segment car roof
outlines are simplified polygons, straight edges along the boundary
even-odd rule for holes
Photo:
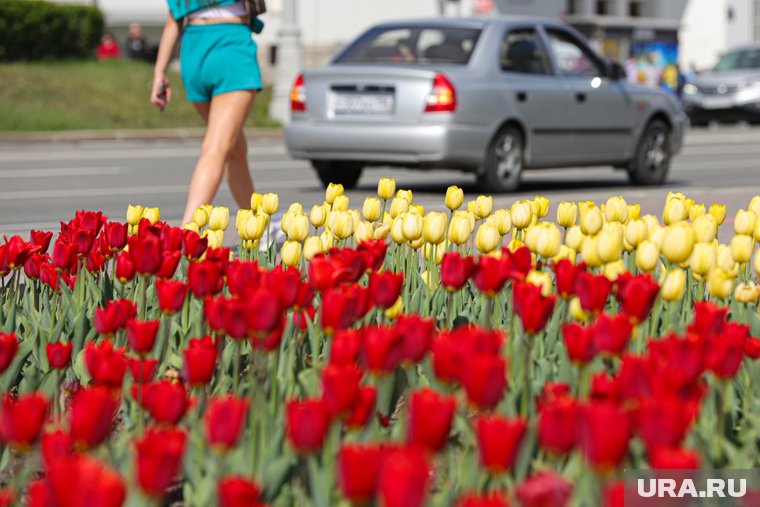
[[[427,18],[414,18],[385,22],[374,25],[372,28],[382,28],[386,29],[391,28],[422,25],[434,27],[467,28],[477,28],[482,29],[489,25],[506,26],[512,24],[531,24],[544,25],[567,26],[558,20],[546,17],[510,15],[505,16],[473,17],[449,17]]]
[[[748,44],[737,46],[728,49],[723,53],[730,53],[739,51],[754,50],[760,50],[760,44],[756,43],[754,44]]]

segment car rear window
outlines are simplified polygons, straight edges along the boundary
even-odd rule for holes
[[[336,59],[335,63],[366,63],[371,64],[382,63],[435,64],[467,64],[478,39],[481,30],[470,28],[409,26],[405,27],[379,28],[371,30],[363,35]]]

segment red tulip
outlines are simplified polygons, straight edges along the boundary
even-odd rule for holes
[[[337,289],[330,289],[323,293],[323,298],[321,308],[321,326],[327,335],[332,335],[335,331],[349,327],[357,319],[363,316],[369,308],[368,303],[369,302],[367,290],[358,286],[344,286]]]
[[[157,278],[162,279],[171,279],[174,275],[181,259],[181,253],[178,251],[164,251],[162,255],[160,267],[156,273]]]
[[[563,507],[568,506],[572,492],[572,485],[559,475],[554,472],[548,471],[543,471],[529,478],[517,487],[516,492],[516,496],[522,507]]]
[[[235,260],[229,263],[227,274],[228,287],[232,295],[238,297],[244,296],[247,292],[256,288],[260,285],[262,275],[262,271],[256,261],[245,261]]]
[[[512,468],[527,428],[526,421],[520,418],[511,419],[496,415],[478,417],[474,422],[478,443],[481,465],[493,474],[497,474],[508,471]]]
[[[326,403],[320,399],[306,399],[302,400],[292,400],[287,403],[286,410],[286,432],[288,440],[298,453],[307,454],[319,451],[323,444],[331,423],[331,415]]]
[[[34,280],[40,279],[41,273],[42,265],[47,263],[49,259],[47,255],[39,254],[38,253],[32,255],[26,262],[24,265],[24,272],[27,278]]]
[[[166,226],[161,229],[160,237],[163,251],[181,252],[184,233],[184,230],[178,227],[172,227]]]
[[[586,271],[582,271],[577,275],[575,287],[575,292],[579,299],[582,307],[585,311],[597,314],[603,311],[608,299],[612,284],[604,275],[594,275]]]
[[[485,495],[469,494],[461,496],[456,504],[456,507],[509,507],[509,503],[506,498],[499,493],[494,492]]]
[[[84,210],[77,210],[75,216],[76,225],[80,228],[91,232],[97,235],[99,232],[105,220],[105,218],[101,212],[88,211]]]
[[[145,277],[155,275],[159,270],[161,265],[162,259],[161,247],[159,238],[151,234],[142,234],[139,236],[133,236],[129,238],[129,252],[134,263],[136,272],[140,275]]]
[[[629,343],[632,330],[631,324],[627,315],[622,313],[612,316],[602,312],[591,327],[591,331],[594,338],[594,348],[601,354],[617,355],[621,354]]]
[[[734,322],[730,322],[724,324],[720,334],[710,335],[707,340],[707,349],[709,352],[705,357],[707,369],[711,371],[720,379],[729,379],[734,377],[737,373],[744,356],[744,350],[746,341],[749,336],[749,331],[748,326]]]
[[[460,382],[463,374],[465,358],[471,354],[499,355],[505,336],[499,331],[489,331],[470,325],[458,327],[454,330],[441,332],[433,341],[431,348],[435,375],[444,382]]]
[[[313,257],[308,266],[308,278],[309,282],[316,291],[322,292],[335,287],[336,283],[335,278],[337,271],[332,260],[324,254],[318,254]]]
[[[188,282],[190,290],[195,297],[201,299],[209,295],[215,295],[222,289],[222,281],[221,277],[222,271],[222,264],[216,261],[207,259],[208,260],[191,262],[188,268]]]
[[[522,246],[513,252],[503,246],[502,251],[502,256],[506,256],[509,258],[510,278],[515,281],[523,281],[526,277],[533,267],[532,253],[527,246]]]
[[[106,259],[97,249],[92,249],[86,258],[86,267],[89,272],[93,274],[98,274],[102,272],[105,265]]]
[[[343,329],[335,333],[330,351],[330,364],[341,365],[354,365],[358,362],[362,344],[362,340],[357,329]]]
[[[575,285],[578,274],[586,271],[586,266],[583,262],[576,264],[567,259],[562,259],[554,264],[554,269],[556,277],[557,292],[562,298],[567,299],[575,294]]]
[[[179,472],[187,438],[185,431],[175,428],[160,429],[149,428],[142,437],[135,442],[136,452],[136,469],[137,481],[143,492],[152,497],[159,498],[164,496],[168,487],[173,483]]]
[[[629,414],[615,404],[608,402],[593,402],[581,407],[579,426],[579,438],[584,455],[589,463],[598,470],[605,471],[615,470],[620,464],[627,453],[630,436]]]
[[[99,335],[105,337],[110,337],[126,325],[128,321],[134,318],[137,312],[137,308],[129,300],[118,300],[116,301],[109,301],[104,308],[96,308],[94,318],[94,326]]]
[[[241,476],[229,476],[220,480],[217,486],[219,507],[264,507],[261,497],[263,492],[260,487],[248,478]]]
[[[273,269],[263,273],[263,278],[262,285],[266,286],[280,301],[282,309],[287,309],[291,307],[295,304],[300,292],[301,284],[301,274],[299,270],[294,267],[283,268],[280,264]]]
[[[52,260],[54,266],[58,272],[69,272],[76,261],[76,247],[69,242],[58,239],[54,245]]]
[[[362,359],[368,370],[377,373],[387,373],[391,372],[400,364],[404,357],[404,344],[403,337],[398,333],[397,329],[385,326],[374,325],[365,327],[362,332]]]
[[[374,302],[377,307],[385,309],[394,305],[400,294],[403,286],[404,278],[403,273],[395,273],[391,271],[385,271],[380,273],[374,272],[370,274],[369,283],[369,287],[370,297]]]
[[[155,377],[158,367],[158,359],[152,358],[139,358],[135,359],[130,357],[128,360],[128,367],[133,379],[136,384],[146,384],[152,381]]]
[[[77,447],[87,449],[99,446],[107,437],[111,430],[114,417],[120,403],[118,397],[105,387],[95,386],[93,387],[80,389],[74,396],[71,409],[70,429],[72,439]]]
[[[81,258],[87,256],[92,250],[96,238],[95,234],[91,231],[80,229],[75,231],[71,239],[76,251],[76,255]]]
[[[208,325],[211,330],[218,332],[224,331],[225,323],[225,316],[226,306],[228,299],[222,296],[217,297],[207,296],[204,300],[204,316]]]
[[[696,469],[700,468],[701,459],[697,452],[690,450],[678,448],[660,448],[651,453],[650,462],[653,469],[674,469],[681,470]]]
[[[651,275],[645,274],[635,276],[625,273],[616,280],[617,291],[617,295],[622,307],[622,312],[629,316],[635,325],[644,321],[649,315],[659,292],[659,284],[652,279]]]
[[[544,329],[553,312],[556,296],[552,296],[546,297],[541,294],[541,288],[530,283],[522,282],[516,282],[514,286],[514,311],[521,319],[524,331],[531,335],[535,334]]]
[[[248,302],[247,307],[245,302],[235,298],[229,298],[225,304],[223,314],[225,334],[229,337],[235,339],[241,339],[247,336],[247,320],[251,320],[250,317],[251,313],[258,314]]]
[[[369,502],[375,497],[378,489],[380,472],[388,451],[379,444],[367,444],[347,443],[342,445],[338,453],[337,474],[337,480],[342,496],[355,504],[361,504]]]
[[[134,319],[127,323],[127,340],[133,351],[142,356],[148,355],[152,350],[154,346],[160,322],[158,320],[150,321],[142,321]]]
[[[749,337],[745,342],[744,352],[747,357],[754,359],[760,358],[760,339],[753,337]]]
[[[42,254],[46,253],[49,248],[53,233],[49,231],[42,231],[30,230],[30,237],[31,243],[39,247],[38,253]]]
[[[65,369],[70,364],[73,344],[70,342],[65,343],[63,342],[57,342],[55,343],[50,343],[46,344],[46,353],[49,364],[51,368],[59,370]]]
[[[248,400],[231,396],[212,399],[206,411],[205,418],[205,429],[206,439],[210,446],[220,453],[225,453],[236,446],[242,433],[248,408]]]
[[[159,305],[162,312],[167,315],[173,315],[182,309],[188,290],[188,286],[185,282],[162,279],[158,279],[155,284],[157,292]]]
[[[168,380],[161,380],[160,382],[144,385],[143,405],[151,415],[155,422],[162,424],[176,425],[184,416],[189,408],[190,402],[187,391],[181,383]]]
[[[274,296],[270,290],[262,286],[249,293],[245,301],[245,311],[246,325],[249,332],[249,336],[260,338],[272,332],[278,326],[282,319],[284,309],[280,299]]]
[[[621,400],[620,380],[616,377],[611,377],[605,372],[597,372],[591,376],[591,387],[589,397],[594,400],[604,400],[618,402]]]
[[[562,455],[571,451],[576,444],[579,413],[578,401],[566,394],[553,397],[540,403],[538,410],[538,442],[543,449],[554,454]]]
[[[474,284],[480,292],[490,297],[493,297],[500,292],[503,288],[510,275],[511,270],[510,257],[502,254],[502,258],[498,258],[490,256],[482,256],[478,258],[472,278]]]
[[[668,447],[678,447],[684,438],[690,422],[689,414],[682,402],[674,397],[657,396],[641,400],[636,415],[637,428],[639,434],[646,445],[648,451],[652,452],[659,448]]]
[[[8,333],[0,332],[0,373],[2,373],[9,367],[17,352],[18,348],[18,339],[14,332]]]
[[[345,418],[344,423],[348,429],[360,429],[365,426],[374,412],[376,399],[376,389],[372,386],[366,386],[360,388],[359,394],[350,414]]]
[[[216,346],[210,336],[203,336],[205,337],[192,339],[188,342],[188,346],[184,351],[186,380],[192,387],[202,387],[208,384],[211,380],[213,376],[216,363],[217,353]]]
[[[50,503],[40,504],[48,507],[52,505],[64,507],[88,506],[95,507],[122,507],[126,498],[126,488],[123,480],[118,474],[94,458],[84,455],[75,454],[70,457],[57,460],[50,464],[47,471],[47,495],[38,490],[34,492],[37,498],[47,498]]]
[[[184,230],[182,239],[183,251],[185,257],[192,261],[200,258],[207,249],[208,241],[207,237],[202,237],[196,232],[189,230]]]
[[[105,226],[105,239],[109,249],[111,252],[120,251],[126,246],[127,242],[128,224],[124,223],[124,224],[116,222],[108,222]]]
[[[52,493],[47,481],[39,480],[31,480],[27,489],[27,507],[48,507],[54,504],[54,500],[52,497]]]
[[[422,507],[425,503],[428,488],[431,481],[430,472],[431,466],[420,447],[409,446],[390,452],[382,467],[379,479],[379,495],[382,505],[388,507]]]
[[[385,260],[388,244],[381,240],[369,240],[361,243],[357,246],[356,250],[362,259],[362,263],[366,270],[375,271],[379,270]]]
[[[92,379],[93,383],[102,385],[117,389],[121,387],[127,366],[127,362],[122,349],[115,349],[111,340],[104,340],[101,344],[97,345],[92,342],[87,343],[85,347],[85,364]]]
[[[263,336],[253,336],[251,340],[252,347],[269,352],[279,349],[285,327],[286,321],[285,317],[283,316],[275,329]]]
[[[430,453],[436,453],[442,449],[446,443],[450,432],[456,407],[456,399],[451,396],[444,396],[430,389],[426,388],[411,393],[410,398],[408,436],[407,440],[409,444],[420,446]]]
[[[348,248],[332,248],[329,253],[329,257],[336,269],[334,277],[335,282],[339,284],[344,283],[352,284],[358,281],[359,279],[366,270],[362,255],[356,250]]]
[[[404,360],[412,363],[416,363],[420,362],[430,349],[431,344],[435,330],[435,321],[432,319],[426,319],[415,314],[410,315],[403,315],[396,319],[395,326],[397,332],[401,337],[403,341],[404,355]]]
[[[70,434],[60,429],[49,430],[41,435],[41,453],[45,466],[49,467],[52,462],[58,459],[69,457],[73,454],[74,450],[73,441]]]
[[[707,302],[700,301],[694,303],[694,321],[690,328],[697,334],[704,338],[711,335],[720,333],[726,320],[726,316],[728,312],[728,307],[720,307],[711,302]]]
[[[31,255],[41,250],[40,246],[36,245],[33,243],[24,241],[21,236],[15,235],[6,241],[7,248],[6,253],[6,257],[8,265],[11,270],[16,270],[22,268]]]
[[[589,327],[585,327],[575,323],[568,323],[561,328],[568,357],[576,366],[583,366],[593,359],[596,351],[595,350],[592,329]]]
[[[606,486],[603,493],[604,498],[603,503],[603,507],[625,507],[625,498],[626,486],[623,480]]]
[[[456,252],[450,252],[443,255],[441,263],[441,283],[446,290],[450,292],[455,292],[463,288],[475,270],[475,265],[472,257],[467,256],[463,256]]]
[[[334,416],[349,413],[354,405],[359,396],[362,373],[356,366],[344,366],[328,365],[321,373],[323,394],[322,398]]]
[[[132,280],[135,275],[135,265],[129,252],[125,251],[116,257],[116,266],[115,277],[123,284]]]
[[[3,398],[0,407],[0,437],[4,443],[8,444],[18,452],[24,452],[33,446],[38,438],[43,425],[45,421],[49,406],[49,401],[46,396],[38,392],[32,392],[16,398],[6,394]]]
[[[484,354],[472,354],[463,358],[462,383],[464,387],[470,404],[481,409],[491,409],[495,407],[503,396],[506,386],[506,362],[503,357]]]
[[[8,252],[8,244],[0,244],[0,279],[4,278],[10,272],[10,268],[8,264],[7,252]]]

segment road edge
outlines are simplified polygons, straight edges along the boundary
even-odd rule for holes
[[[28,143],[65,143],[91,141],[126,141],[130,140],[141,141],[196,139],[203,139],[205,128],[176,128],[174,129],[134,129],[112,130],[88,130],[41,132],[10,132],[0,133],[0,144],[7,143],[17,144]],[[284,131],[280,128],[266,129],[262,128],[246,128],[246,135],[250,138],[281,138]]]

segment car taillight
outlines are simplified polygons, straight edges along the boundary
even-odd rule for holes
[[[426,100],[425,112],[452,112],[456,110],[457,102],[455,89],[452,83],[442,74],[436,74],[433,80],[433,86],[431,91]]]
[[[306,112],[306,96],[303,75],[299,73],[292,87],[290,98],[291,104],[291,111],[296,112]]]

